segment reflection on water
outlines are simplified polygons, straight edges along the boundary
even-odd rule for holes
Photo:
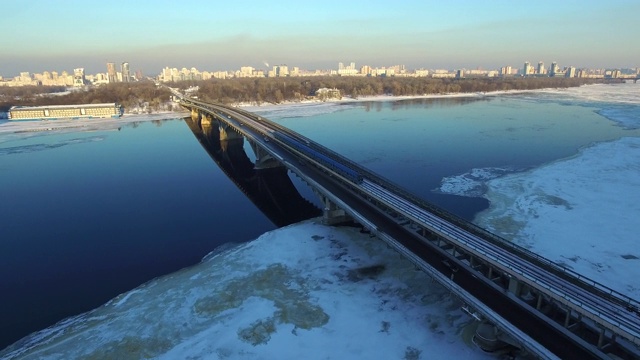
[[[197,119],[185,118],[185,122],[189,127],[203,147],[214,161],[229,178],[276,226],[280,227],[321,215],[321,211],[300,195],[288,176],[286,168],[278,164],[272,167],[257,169],[244,151],[244,138],[240,137],[228,140],[220,140],[220,133],[218,123],[203,123]]]
[[[380,112],[385,108],[389,108],[394,111],[399,110],[404,110],[416,107],[417,106],[425,108],[442,108],[459,106],[484,101],[489,101],[490,97],[473,97],[468,96],[464,97],[429,98],[420,98],[404,99],[392,101],[368,101],[358,102],[356,106],[361,107],[367,112],[373,111]],[[353,104],[344,104],[346,105],[353,106]]]

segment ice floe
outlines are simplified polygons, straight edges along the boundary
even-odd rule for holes
[[[105,138],[105,136],[92,136],[84,138],[79,138],[62,140],[54,143],[43,143],[24,145],[2,148],[0,148],[0,156],[7,155],[19,154],[36,152],[51,149],[58,148],[70,145],[80,144],[85,143],[103,141]]]
[[[587,146],[573,157],[546,164],[538,168],[519,172],[503,168],[472,169],[468,173],[447,177],[436,191],[463,196],[482,196],[490,200],[490,207],[476,216],[475,223],[532,250],[579,273],[636,299],[640,299],[640,285],[635,281],[640,275],[640,240],[637,235],[637,226],[640,215],[640,137],[627,137],[621,139]],[[640,88],[635,84],[605,84],[558,90],[546,90],[534,95],[528,94],[519,96],[538,100],[559,102],[570,100],[593,108],[600,114],[628,129],[640,128]]]
[[[173,119],[182,118],[190,114],[186,112],[168,112],[161,113],[134,115],[125,115],[119,118],[91,118],[69,119],[43,120],[20,121],[0,120],[0,135],[7,134],[19,134],[26,135],[52,131],[63,132],[73,132],[84,131],[107,130],[116,129],[121,126],[130,125],[139,122],[168,120]]]
[[[435,189],[434,191],[447,194],[471,197],[482,197],[486,192],[486,182],[492,179],[494,179],[513,171],[506,168],[493,168],[475,168],[468,172],[463,174],[450,176],[443,179],[439,188]]]
[[[322,102],[302,103],[282,104],[276,105],[246,106],[242,108],[244,109],[263,116],[271,120],[275,120],[287,118],[299,118],[308,117],[331,113],[345,109],[341,102],[334,101],[336,102]]]
[[[530,93],[538,100],[541,94],[543,97],[556,102],[569,101],[573,101],[593,103],[620,104],[633,104],[637,106],[640,89],[640,84],[629,82],[630,83],[608,84],[596,84],[577,87],[573,87],[564,89],[547,89],[534,91]]]
[[[490,208],[477,216],[475,221],[481,226],[506,237],[546,257],[631,297],[640,299],[640,284],[636,281],[640,276],[640,240],[637,235],[637,228],[640,211],[640,138],[628,137],[616,141],[601,143],[585,148],[576,157],[555,162],[526,172],[508,175],[488,181],[485,197],[491,201]]]

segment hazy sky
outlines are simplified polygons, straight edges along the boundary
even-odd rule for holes
[[[15,77],[19,71],[40,72],[47,70],[68,71],[83,66],[87,73],[106,72],[106,62],[129,62],[132,70],[141,69],[145,75],[156,75],[165,67],[196,67],[201,70],[232,70],[244,65],[265,68],[264,63],[298,66],[304,69],[337,68],[338,62],[384,66],[404,64],[409,68],[493,69],[508,65],[520,68],[525,61],[550,63],[555,60],[562,66],[619,68],[640,66],[640,0],[485,0],[420,0],[412,1],[340,0],[255,1],[245,0],[84,0],[0,0],[0,76]]]

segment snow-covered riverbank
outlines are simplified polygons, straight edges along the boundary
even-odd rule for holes
[[[357,98],[345,97],[340,99],[318,100],[309,100],[297,102],[284,102],[279,104],[265,103],[260,104],[250,103],[242,103],[235,105],[249,111],[259,113],[268,118],[270,116],[276,118],[294,116],[299,117],[312,116],[341,110],[341,105],[369,102],[402,101],[402,100],[423,99],[469,98],[479,98],[489,96],[496,96],[531,92],[540,90],[514,90],[512,91],[500,91],[488,92],[466,93],[433,94],[423,95],[401,96],[382,95],[370,96],[361,96]]]
[[[34,334],[0,354],[3,359],[50,359],[127,358],[183,359],[189,358],[226,359],[487,359],[492,358],[462,338],[469,319],[460,309],[460,304],[446,291],[379,240],[352,228],[335,228],[321,225],[312,220],[265,234],[258,239],[223,252],[208,256],[200,264],[154,280],[116,298],[99,308]]]
[[[70,119],[19,121],[0,120],[0,134],[57,131],[64,130],[81,131],[102,130],[115,129],[123,125],[140,122],[163,120],[181,118],[190,115],[186,112],[168,112],[164,113],[144,114],[126,114],[119,118],[92,118]]]

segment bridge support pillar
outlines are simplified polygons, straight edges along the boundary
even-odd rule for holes
[[[482,349],[486,351],[491,352],[510,346],[517,348],[521,346],[509,336],[501,331],[494,325],[488,322],[481,322],[478,326],[474,337],[473,338],[474,343]]]
[[[284,166],[261,147],[257,145],[252,141],[249,142],[256,156],[255,167],[256,170],[263,169],[280,167]]]
[[[322,223],[326,225],[334,225],[346,222],[352,220],[350,216],[343,210],[338,207],[335,203],[328,198],[319,193],[315,193],[320,197],[321,201],[324,206],[323,211],[323,216]]]
[[[605,329],[601,327],[599,337],[597,345],[598,348],[602,348],[604,343],[605,335]]]
[[[204,114],[201,116],[200,123],[201,128],[210,127],[213,121],[213,119],[211,115],[207,114]]]
[[[509,280],[509,284],[508,288],[509,292],[513,293],[514,295],[519,296],[522,288],[522,284],[516,279],[514,278],[510,278]]]
[[[543,297],[541,293],[538,293],[537,297],[536,308],[537,310],[541,310]]]
[[[474,343],[478,346],[485,351],[492,352],[504,346],[504,344],[498,339],[497,328],[492,324],[487,322],[483,322],[478,325],[474,339]]]
[[[241,139],[242,135],[229,126],[226,126],[221,124],[219,128],[220,135],[220,139],[221,141],[228,140]]]
[[[201,115],[199,111],[197,109],[193,108],[191,110],[191,117],[193,120],[197,120],[200,119]]]

